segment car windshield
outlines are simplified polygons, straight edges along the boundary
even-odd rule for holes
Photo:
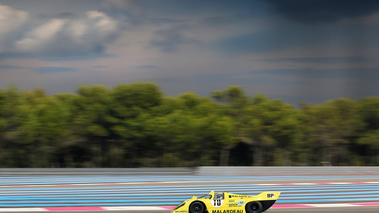
[[[202,196],[199,198],[211,199],[212,197],[212,195],[208,194]]]

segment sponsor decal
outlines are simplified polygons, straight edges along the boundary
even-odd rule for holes
[[[232,209],[228,210],[212,210],[212,213],[243,213],[243,210],[241,209]]]
[[[244,198],[249,196],[246,195],[230,195],[230,198],[234,197],[237,198]]]
[[[244,200],[240,200],[238,201],[236,202],[238,203],[233,203],[229,204],[229,207],[242,207],[240,206],[245,205],[245,201]]]
[[[274,198],[275,196],[275,194],[273,193],[267,193],[267,198]]]

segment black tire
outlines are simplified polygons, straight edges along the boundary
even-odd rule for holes
[[[189,208],[190,212],[191,213],[203,213],[205,209],[204,205],[200,202],[193,202],[190,206]]]
[[[249,213],[261,213],[263,209],[263,207],[261,203],[256,201],[252,202],[247,203],[246,208],[246,212]]]

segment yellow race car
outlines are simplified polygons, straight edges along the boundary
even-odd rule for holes
[[[279,196],[281,192],[270,191],[261,193],[255,196],[234,194],[226,192],[217,192],[211,191],[210,193],[200,197],[195,196],[183,202],[174,208],[171,213],[231,213],[260,213],[265,211],[271,207],[275,203]]]

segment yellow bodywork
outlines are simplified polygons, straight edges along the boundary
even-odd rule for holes
[[[210,193],[201,197],[193,197],[185,201],[177,206],[171,213],[190,213],[190,206],[192,203],[197,201],[203,203],[204,207],[205,207],[204,212],[213,213],[246,213],[246,205],[250,202],[259,202],[262,206],[261,212],[265,211],[273,205],[280,195],[280,192],[273,191],[269,191],[261,193],[255,196],[234,194],[226,192],[217,192],[211,191]]]

